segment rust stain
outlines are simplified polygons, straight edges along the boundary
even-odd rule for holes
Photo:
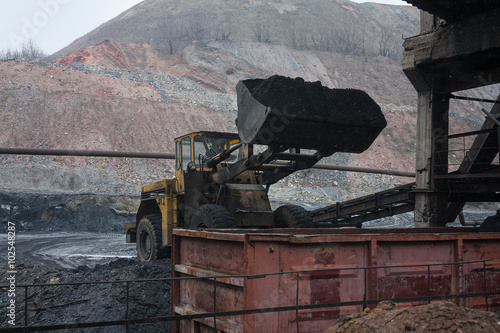
[[[328,251],[324,249],[321,249],[321,250],[315,253],[314,256],[315,260],[315,264],[332,265],[336,264],[335,263],[335,253],[332,251]]]

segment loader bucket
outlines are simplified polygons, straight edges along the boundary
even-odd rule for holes
[[[332,89],[322,86],[320,82],[306,82],[301,78],[293,79],[277,75],[266,79],[256,79],[240,81],[236,86],[238,103],[238,114],[237,125],[240,138],[244,143],[249,143],[267,145],[279,150],[291,148],[311,149],[329,153],[338,152],[361,153],[370,146],[387,124],[384,116],[380,108],[364,91],[352,89]]]

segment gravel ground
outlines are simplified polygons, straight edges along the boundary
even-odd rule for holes
[[[124,79],[132,81],[145,83],[152,86],[159,92],[163,102],[184,104],[189,105],[203,106],[216,111],[229,113],[228,115],[236,109],[236,99],[235,95],[230,95],[209,90],[202,87],[195,81],[185,77],[169,75],[152,69],[132,69],[110,68],[94,66],[80,63],[72,63],[70,67],[89,74],[100,75],[106,76],[115,79]]]

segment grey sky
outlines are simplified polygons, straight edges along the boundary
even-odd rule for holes
[[[9,49],[18,49],[23,41],[31,39],[47,53],[51,54],[70,44],[70,43],[143,0],[0,0],[0,50]],[[353,0],[357,2],[376,2],[403,5],[407,5],[405,1],[395,0]]]
[[[15,0],[0,0],[0,50],[8,48],[13,49],[19,48],[23,38],[34,40],[46,53],[54,53],[95,28],[143,0]]]
[[[410,5],[406,2],[401,0],[351,0],[351,1],[359,3],[370,2],[387,4],[396,5]]]

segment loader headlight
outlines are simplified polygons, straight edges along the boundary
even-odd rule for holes
[[[187,166],[187,169],[190,171],[195,171],[196,169],[196,164],[193,162],[189,162]]]

